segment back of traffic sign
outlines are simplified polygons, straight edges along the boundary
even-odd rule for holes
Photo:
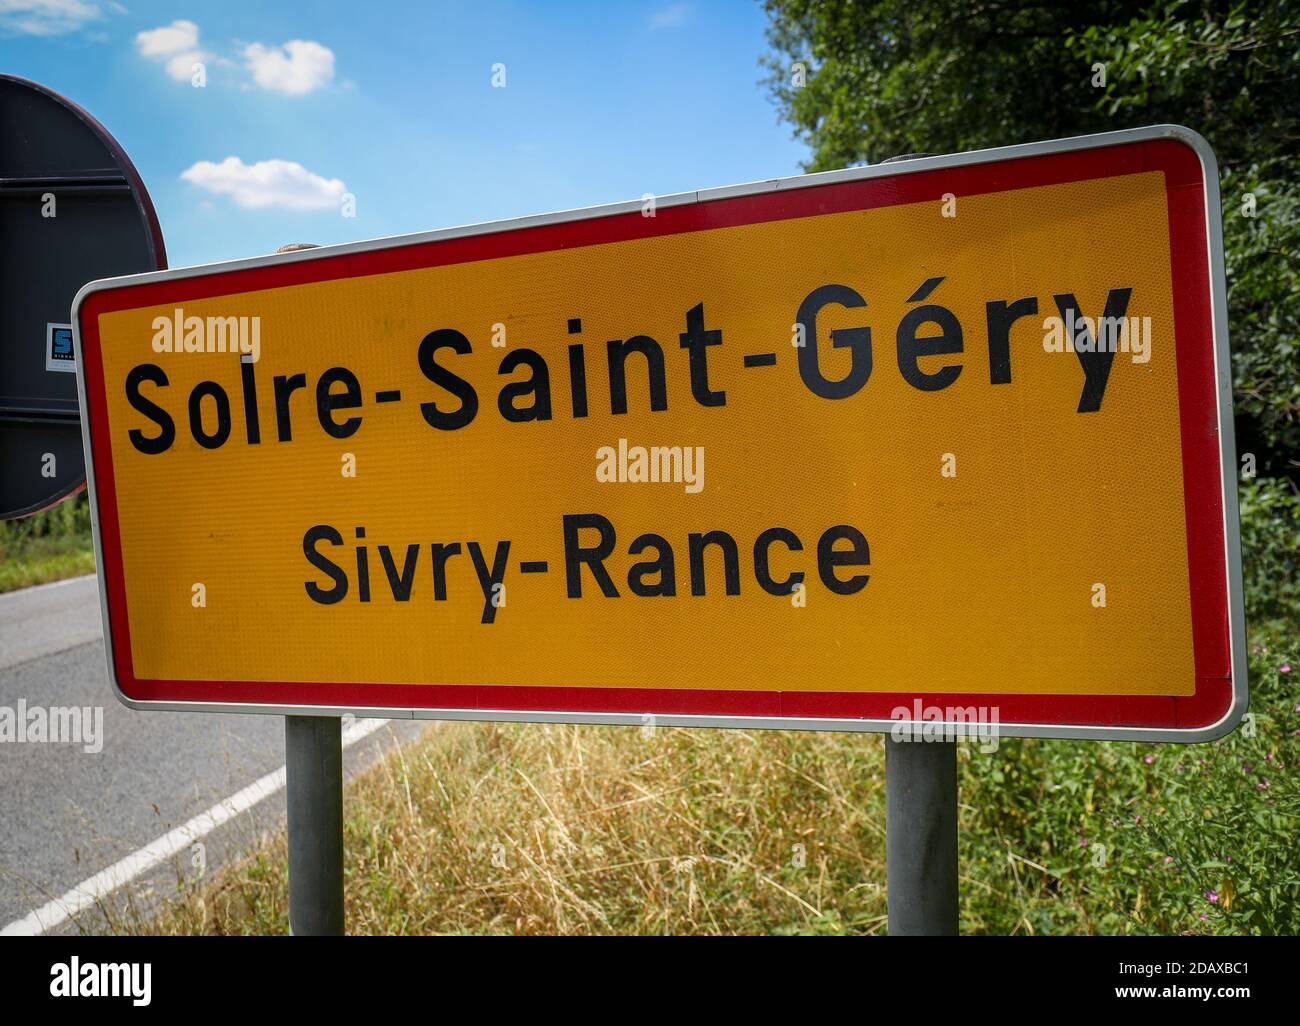
[[[93,279],[166,267],[161,233],[149,198],[130,160],[110,134],[80,106],[44,87],[14,76],[0,75],[0,265],[6,270],[0,281],[0,500],[0,519],[24,516],[55,503],[81,487],[85,479],[70,314],[72,300],[81,286]]]

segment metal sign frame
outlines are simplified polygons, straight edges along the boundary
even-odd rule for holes
[[[890,178],[1142,143],[1174,142],[1190,149],[1200,163],[1204,209],[1185,211],[1203,218],[1208,268],[1186,256],[1171,239],[1175,260],[1191,260],[1191,277],[1206,284],[1215,380],[1203,389],[1206,405],[1212,388],[1217,420],[1218,485],[1223,527],[1222,548],[1200,554],[1223,571],[1224,594],[1212,597],[1226,613],[1226,638],[1214,639],[1230,661],[1230,679],[1214,678],[1216,694],[1203,694],[1199,675],[1197,694],[1188,698],[1165,696],[890,693],[883,697],[898,702],[918,699],[939,705],[984,703],[1013,708],[1012,718],[1001,717],[997,735],[1114,740],[1203,742],[1228,734],[1246,712],[1248,686],[1224,268],[1217,161],[1207,141],[1190,129],[1170,124],[744,184],[655,198],[658,210],[884,178]],[[472,707],[425,707],[396,701],[364,706],[326,698],[319,704],[242,698],[271,689],[284,696],[300,685],[206,682],[204,700],[128,697],[120,682],[119,618],[126,615],[118,562],[106,557],[103,518],[116,515],[111,480],[106,494],[97,481],[94,425],[103,414],[102,385],[99,403],[88,400],[82,320],[103,292],[143,285],[294,265],[280,285],[353,276],[312,269],[319,261],[428,243],[578,223],[641,211],[642,200],[619,203],[362,242],[91,282],[77,294],[72,316],[87,463],[109,675],[118,698],[130,708],[299,715],[358,715],[397,718],[704,727],[722,727],[887,732],[899,726],[895,719],[825,715],[703,715],[647,690],[644,705],[602,709],[513,708],[480,701]],[[1052,703],[1092,718],[1070,723],[1015,715],[1013,707],[1032,710]],[[315,685],[316,692],[367,689],[391,694],[403,688],[432,690],[442,685]],[[502,686],[497,690],[601,693],[602,688],[533,688]],[[949,724],[950,736],[973,736],[977,725]],[[498,686],[460,685],[469,700]],[[1130,702],[1128,722],[1106,704],[1126,699]],[[783,713],[780,691],[754,694],[775,699]],[[1189,537],[1189,569],[1198,558]],[[691,691],[690,695],[726,695],[722,692]],[[1224,625],[1209,623],[1211,635]]]

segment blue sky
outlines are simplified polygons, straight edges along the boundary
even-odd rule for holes
[[[453,3],[324,2],[179,4],[85,0],[0,0],[0,68],[50,86],[88,108],[117,138],[141,172],[159,213],[171,267],[256,255],[289,241],[337,243],[798,173],[806,148],[794,140],[762,85],[765,15],[755,2]],[[355,218],[341,216],[345,192],[355,197]],[[493,65],[504,64],[505,88],[493,88]],[[195,63],[203,64],[206,86],[192,86]]]

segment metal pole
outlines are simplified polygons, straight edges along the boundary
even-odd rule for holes
[[[956,741],[897,740],[886,734],[886,849],[888,925],[889,935],[907,936],[930,935],[954,936],[958,933],[957,792]]]
[[[342,718],[326,716],[285,716],[288,824],[289,919],[292,936],[336,936],[344,934],[342,786]]]

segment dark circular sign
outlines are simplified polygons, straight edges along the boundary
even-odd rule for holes
[[[81,287],[91,280],[166,268],[166,259],[161,231],[151,201],[131,161],[110,134],[80,106],[44,87],[17,77],[0,74],[0,264],[5,272],[0,277],[0,520],[27,516],[62,500],[84,486],[85,476],[70,315],[73,299]]]

